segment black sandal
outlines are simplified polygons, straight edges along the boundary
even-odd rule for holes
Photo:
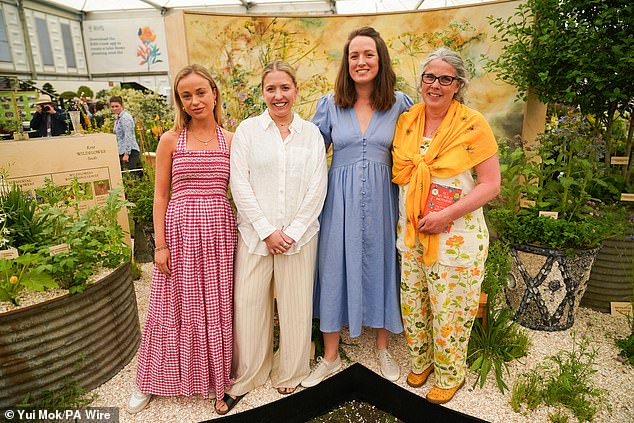
[[[233,409],[238,402],[245,396],[243,395],[237,396],[234,398],[227,394],[227,395],[223,396],[223,400],[227,406],[227,410],[219,410],[214,403],[214,408],[215,410],[218,415],[224,415],[226,414]]]

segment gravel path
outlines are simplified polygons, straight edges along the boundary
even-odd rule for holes
[[[578,311],[573,329],[560,332],[545,332],[528,330],[532,343],[528,357],[510,364],[510,375],[505,379],[510,388],[516,376],[533,367],[545,357],[564,349],[569,349],[573,346],[572,333],[588,337],[599,352],[597,371],[593,378],[595,386],[608,390],[607,400],[612,408],[611,413],[602,405],[595,422],[634,422],[634,368],[615,361],[618,351],[614,344],[615,337],[624,337],[629,331],[625,318],[612,316],[584,308]],[[136,368],[135,358],[111,380],[92,391],[99,396],[92,406],[120,407],[120,422],[197,422],[217,417],[210,402],[200,397],[155,397],[146,410],[132,417],[124,409],[133,386]],[[467,383],[446,406],[452,409],[493,422],[549,422],[548,413],[556,410],[543,406],[532,412],[523,414],[515,413],[509,405],[510,393],[500,394],[491,374],[483,389],[472,388],[475,378],[469,374]],[[378,364],[373,353],[373,332],[365,329],[361,337],[352,340],[343,335],[342,340],[353,345],[344,347],[351,360],[359,362],[374,371],[378,371]],[[392,335],[390,350],[401,366],[402,376],[396,383],[409,390],[423,395],[433,386],[433,377],[420,389],[410,388],[406,383],[408,358],[403,335]],[[282,398],[268,382],[265,386],[255,389],[244,398],[232,413],[244,411]],[[135,282],[141,325],[145,319],[149,295],[151,264],[144,264],[142,280]]]

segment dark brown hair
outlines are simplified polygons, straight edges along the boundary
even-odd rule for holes
[[[386,44],[379,34],[374,28],[366,26],[352,31],[349,35],[343,51],[343,56],[335,83],[335,95],[334,93],[335,104],[340,107],[347,108],[353,107],[357,99],[357,94],[354,82],[349,73],[349,47],[350,43],[355,37],[362,36],[366,36],[371,38],[375,41],[378,57],[379,55],[379,69],[374,81],[374,88],[372,92],[370,100],[372,105],[375,110],[384,111],[390,109],[395,102],[394,88],[396,81],[396,77],[392,67],[389,52]]]
[[[113,96],[109,98],[109,103],[114,103],[112,102],[118,103],[123,107],[124,104],[123,99],[121,96]]]

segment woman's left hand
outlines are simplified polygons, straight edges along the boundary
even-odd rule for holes
[[[422,233],[429,234],[437,234],[442,233],[445,229],[451,222],[451,220],[445,217],[443,213],[439,212],[430,212],[429,214],[419,219],[417,226],[417,230]]]

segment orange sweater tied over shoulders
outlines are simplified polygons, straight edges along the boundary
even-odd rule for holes
[[[417,222],[422,217],[431,184],[431,177],[446,178],[452,177],[473,168],[497,152],[497,145],[492,131],[482,114],[453,99],[445,116],[424,155],[420,153],[421,142],[425,127],[425,113],[426,105],[422,103],[417,104],[401,115],[397,123],[393,145],[393,182],[399,185],[408,185],[405,202],[406,222],[405,245],[413,249],[416,244]],[[423,261],[428,266],[436,262],[438,255],[438,234],[429,234],[419,233],[419,240],[424,249]]]

